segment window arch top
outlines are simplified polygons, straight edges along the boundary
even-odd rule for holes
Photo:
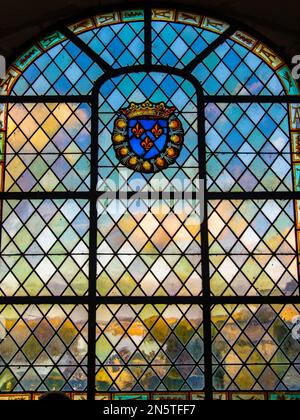
[[[1,84],[1,94],[14,96],[69,95],[91,95],[95,82],[106,72],[128,67],[152,65],[157,66],[167,66],[189,72],[195,76],[202,85],[206,95],[299,95],[299,88],[292,76],[289,68],[281,57],[257,37],[247,33],[240,27],[208,16],[172,9],[154,9],[150,13],[146,10],[129,10],[101,13],[57,28],[43,36],[26,50],[8,69],[6,77]]]

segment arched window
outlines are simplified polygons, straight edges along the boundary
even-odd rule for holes
[[[285,61],[258,36],[238,25],[189,11],[150,8],[104,12],[65,25],[40,36],[10,67],[1,85],[0,179],[1,186],[0,305],[0,391],[2,395],[23,394],[23,398],[36,398],[45,391],[60,390],[72,394],[75,399],[144,399],[277,399],[279,392],[298,392],[300,387],[300,342],[299,249],[300,101],[298,85]]]

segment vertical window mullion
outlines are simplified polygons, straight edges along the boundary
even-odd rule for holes
[[[96,358],[96,320],[97,304],[96,300],[97,290],[97,218],[98,220],[97,207],[98,195],[97,191],[98,169],[98,108],[98,92],[94,91],[92,98],[91,149],[91,182],[90,205],[90,236],[89,249],[90,253],[89,268],[89,306],[88,310],[89,314],[88,349],[88,400],[94,400],[95,398]]]
[[[206,165],[206,149],[205,110],[205,98],[198,90],[198,121],[199,169],[199,178],[202,180],[204,188],[204,193],[201,199],[204,199],[204,204],[201,203],[203,212],[201,219],[202,219],[201,230],[201,243],[202,265],[203,293],[205,300],[203,307],[204,344],[205,386],[205,397],[207,400],[211,400],[213,396],[212,383],[212,351],[211,328],[210,281],[209,253],[208,230],[208,195],[207,188]]]

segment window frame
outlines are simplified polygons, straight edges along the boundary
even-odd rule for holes
[[[104,74],[95,84],[91,95],[33,96],[0,96],[0,103],[8,104],[17,103],[87,103],[91,105],[91,188],[89,192],[50,192],[44,193],[22,192],[18,193],[6,192],[0,192],[0,200],[29,199],[87,199],[90,203],[90,244],[89,277],[90,281],[88,296],[64,297],[0,297],[0,305],[21,304],[64,304],[87,305],[89,314],[88,327],[88,385],[87,390],[89,399],[94,401],[96,392],[96,314],[98,305],[103,304],[193,304],[203,306],[205,381],[205,398],[209,400],[213,399],[213,368],[211,312],[215,305],[236,304],[300,304],[300,296],[257,297],[237,296],[233,297],[213,296],[210,289],[210,277],[208,213],[208,203],[212,200],[290,200],[294,202],[300,199],[300,192],[293,191],[289,192],[209,192],[206,185],[204,196],[205,203],[204,220],[201,226],[203,291],[203,295],[198,297],[97,297],[97,200],[108,193],[104,191],[97,191],[98,171],[98,112],[99,90],[102,84],[115,77],[126,74],[142,72],[156,72],[172,74],[189,80],[197,90],[198,110],[199,168],[199,177],[206,180],[206,143],[202,140],[206,138],[205,123],[205,107],[207,103],[229,104],[244,103],[296,104],[300,103],[300,96],[291,95],[275,96],[234,96],[204,95],[200,82],[191,73],[194,68],[212,52],[239,29],[244,27],[247,31],[247,26],[226,18],[225,19],[231,26],[189,64],[185,68],[181,69],[152,64],[152,22],[151,9],[157,7],[162,8],[187,9],[179,4],[150,2],[146,7],[139,3],[122,6],[109,6],[96,11],[101,12],[116,10],[143,9],[145,13],[145,64],[122,68],[114,69],[103,60],[72,32],[66,28],[68,21],[60,23],[55,29],[60,31],[99,65],[104,70]],[[269,40],[265,40],[261,34],[257,34],[258,39],[277,50]],[[188,6],[188,10],[203,15],[203,9]],[[289,63],[284,53],[280,55]],[[253,30],[249,28],[249,33],[256,35]],[[224,19],[217,15],[213,13],[216,18]],[[35,39],[40,39],[41,34]],[[28,45],[32,46],[32,40]],[[85,17],[81,15],[79,19]]]

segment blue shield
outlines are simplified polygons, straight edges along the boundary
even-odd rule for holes
[[[129,122],[129,143],[133,152],[141,158],[146,159],[152,159],[160,155],[165,149],[167,144],[168,136],[168,121],[165,119],[130,119]]]

